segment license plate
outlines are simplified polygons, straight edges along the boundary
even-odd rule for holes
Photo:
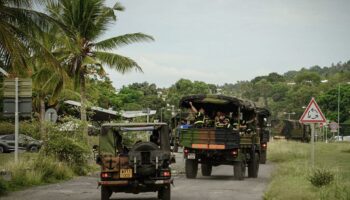
[[[120,178],[132,178],[132,169],[121,169],[120,172]]]
[[[195,159],[196,157],[195,153],[189,153],[187,157],[189,159]]]

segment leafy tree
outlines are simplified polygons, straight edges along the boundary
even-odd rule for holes
[[[105,76],[104,65],[123,73],[134,69],[141,70],[141,68],[134,60],[109,51],[112,49],[137,42],[154,40],[151,36],[140,33],[127,34],[106,39],[101,41],[97,41],[105,32],[108,25],[116,20],[115,11],[122,11],[125,9],[117,2],[112,8],[105,6],[105,0],[77,0],[73,1],[69,0],[63,0],[55,2],[51,2],[49,6],[49,14],[67,27],[71,31],[64,31],[61,39],[62,43],[62,55],[67,66],[67,70],[74,79],[75,85],[80,88],[81,102],[81,119],[86,122],[86,78],[90,75]]]
[[[39,33],[46,29],[50,24],[56,21],[43,13],[33,10],[33,0],[2,0],[0,3],[0,11],[1,15],[0,20],[0,67],[10,70],[11,69],[18,74],[22,74],[22,76],[28,76],[29,74],[27,60],[33,51],[40,51],[45,57],[46,53],[45,49],[37,43],[34,37]],[[24,68],[28,68],[25,71]]]

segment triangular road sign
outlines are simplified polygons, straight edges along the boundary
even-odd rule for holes
[[[312,98],[309,104],[305,110],[299,121],[301,123],[325,123],[326,121],[326,120],[321,110],[316,102],[314,98]]]

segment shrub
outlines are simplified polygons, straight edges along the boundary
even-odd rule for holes
[[[53,159],[49,157],[47,157],[39,156],[37,160],[35,160],[34,165],[34,169],[39,169],[42,176],[42,181],[48,183],[54,182],[58,180],[65,180],[70,178],[74,176],[73,175],[72,171],[67,167],[67,165],[61,162],[58,162]]]
[[[37,121],[21,121],[19,127],[19,133],[22,134],[30,136],[36,139],[40,139],[39,124],[39,122]],[[0,122],[0,135],[13,134],[14,132],[14,123],[12,122],[2,121],[4,122]]]
[[[313,185],[317,187],[320,187],[328,185],[334,180],[334,175],[331,171],[324,169],[316,169],[310,174],[308,179],[312,184]]]
[[[86,136],[84,136],[81,128],[81,123],[73,121],[74,129],[62,129],[62,127],[54,126],[47,126],[48,137],[45,141],[42,149],[42,153],[47,156],[53,156],[59,160],[59,161],[67,163],[74,171],[77,175],[83,175],[87,173],[88,164],[87,161],[90,154],[90,149],[88,148]]]
[[[1,178],[0,179],[0,196],[6,194],[8,190],[8,183],[4,180]]]

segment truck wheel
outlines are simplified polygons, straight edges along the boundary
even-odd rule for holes
[[[209,163],[202,163],[201,166],[202,175],[205,176],[211,176],[212,170],[212,165]]]
[[[259,164],[259,154],[257,153],[255,153],[252,158],[251,160],[248,164],[248,177],[255,178],[259,177],[258,176]]]
[[[259,160],[260,164],[266,164],[266,152],[261,152],[260,159]]]
[[[234,165],[234,179],[238,180],[242,180],[244,179],[246,166],[245,166],[244,162],[236,162]]]
[[[101,200],[109,200],[112,194],[112,192],[109,188],[105,186],[101,186]]]
[[[158,191],[158,199],[165,200],[170,200],[171,198],[171,191],[170,184],[167,184]]]
[[[196,178],[198,169],[198,161],[194,159],[193,160],[191,159],[186,159],[185,163],[185,167],[186,177],[192,179]]]

